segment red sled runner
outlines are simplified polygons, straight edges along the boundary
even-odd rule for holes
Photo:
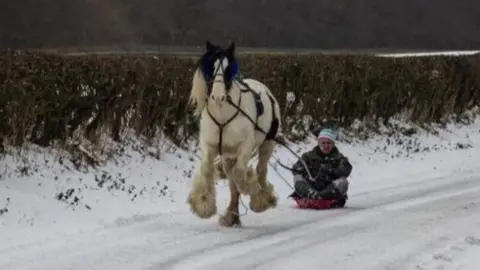
[[[342,208],[344,207],[346,203],[346,199],[341,200],[329,199],[331,200],[319,199],[313,199],[301,198],[293,196],[292,197],[295,201],[298,207],[298,208],[305,209],[310,209],[321,210],[338,208]]]
[[[339,198],[332,198],[332,196],[327,196],[331,198],[319,199],[314,199],[302,197],[295,191],[289,196],[288,197],[294,199],[299,209],[311,209],[320,210],[338,208],[343,208],[345,205],[348,198],[348,196],[346,195]]]
[[[318,210],[329,209],[336,203],[336,200],[331,200],[313,199],[300,198],[296,199],[293,199],[296,201],[298,208],[307,209],[314,209]]]

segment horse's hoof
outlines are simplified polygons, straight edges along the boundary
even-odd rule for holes
[[[191,193],[188,198],[188,202],[190,206],[191,211],[198,217],[203,219],[207,219],[211,217],[217,213],[217,209],[215,197],[210,194],[208,192],[201,194],[197,194]]]
[[[275,208],[277,204],[277,198],[274,196],[269,196],[265,194],[261,194],[257,193],[257,194],[251,196],[250,203],[249,205],[251,210],[256,213],[260,213],[265,211],[270,208]]]
[[[254,194],[250,197],[250,205],[249,203],[250,208],[253,212],[260,213],[265,211],[270,208],[275,208],[277,205],[277,197],[274,196],[273,192],[273,188],[269,186],[268,190],[263,189],[260,191]]]
[[[227,227],[241,227],[242,225],[240,220],[239,215],[232,212],[228,212],[224,215],[220,216],[219,220],[219,224],[222,226]]]

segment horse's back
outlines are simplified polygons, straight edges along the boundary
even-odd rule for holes
[[[278,103],[276,98],[268,87],[268,86],[261,82],[257,80],[249,78],[245,78],[247,79],[243,79],[243,82],[247,84],[250,88],[252,90],[259,94],[260,94],[263,103],[264,103],[271,100],[272,98],[278,107]]]
[[[272,95],[271,90],[263,83],[255,79],[250,78],[246,78],[242,80],[244,81],[243,82],[247,84],[250,88],[258,93],[267,93],[270,95]]]

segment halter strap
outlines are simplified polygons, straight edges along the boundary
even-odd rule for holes
[[[223,139],[223,128],[233,121],[238,115],[241,111],[237,109],[235,114],[231,117],[225,122],[223,123],[219,123],[213,116],[210,112],[207,105],[206,109],[208,114],[212,120],[219,128],[219,144],[218,142],[219,154],[222,155],[223,153],[222,149]],[[238,106],[236,103],[234,107],[241,107],[242,95],[240,92]],[[227,96],[227,101],[230,105],[234,104],[230,96]]]

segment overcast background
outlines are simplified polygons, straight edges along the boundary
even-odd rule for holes
[[[480,49],[480,0],[406,0],[398,1],[374,0],[150,0],[1,0],[0,5],[0,46],[14,48],[53,48],[102,46],[107,47],[141,48],[145,46],[203,46],[206,39],[224,44],[233,39],[241,46],[256,47],[335,49],[445,49]]]

